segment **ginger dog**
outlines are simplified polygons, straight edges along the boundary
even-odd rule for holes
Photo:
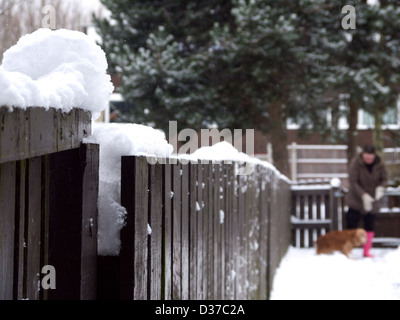
[[[357,229],[346,230],[340,231],[333,231],[326,234],[318,238],[316,242],[317,248],[317,254],[329,254],[335,251],[339,251],[348,257],[351,251],[354,247],[360,246],[366,243],[367,239],[366,230],[359,228]]]

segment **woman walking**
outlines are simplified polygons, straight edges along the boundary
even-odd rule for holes
[[[380,201],[383,197],[387,181],[387,172],[384,164],[382,160],[376,153],[374,146],[370,145],[366,145],[360,155],[351,161],[349,169],[349,179],[350,185],[349,192],[347,196],[347,204],[349,208],[346,217],[348,230],[357,228],[362,217],[363,218],[364,228],[367,232],[367,243],[363,245],[364,253],[364,257],[374,257],[370,253],[374,236],[374,232],[376,216],[380,209]]]

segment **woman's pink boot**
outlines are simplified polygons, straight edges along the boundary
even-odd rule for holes
[[[372,247],[374,235],[374,232],[367,231],[367,242],[363,245],[364,253],[364,257],[374,258],[374,257],[371,253],[370,255],[370,250]]]

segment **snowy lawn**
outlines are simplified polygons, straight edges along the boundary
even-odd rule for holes
[[[362,248],[353,249],[350,260],[338,252],[332,255],[316,255],[315,249],[298,249],[291,246],[277,271],[274,281],[271,296],[271,300],[380,300],[400,300],[400,249],[383,249],[373,248],[370,252],[376,256],[372,259],[362,258]]]

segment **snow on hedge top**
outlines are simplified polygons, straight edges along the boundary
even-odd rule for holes
[[[0,67],[0,106],[4,105],[22,108],[35,106],[47,108],[52,107],[68,112],[73,108],[81,108],[96,113],[101,111],[108,105],[109,97],[113,90],[110,76],[106,74],[107,62],[105,54],[100,47],[93,42],[88,36],[81,32],[62,29],[55,31],[48,29],[40,29],[30,34],[26,35],[20,38],[17,44],[4,53],[3,63]]]

